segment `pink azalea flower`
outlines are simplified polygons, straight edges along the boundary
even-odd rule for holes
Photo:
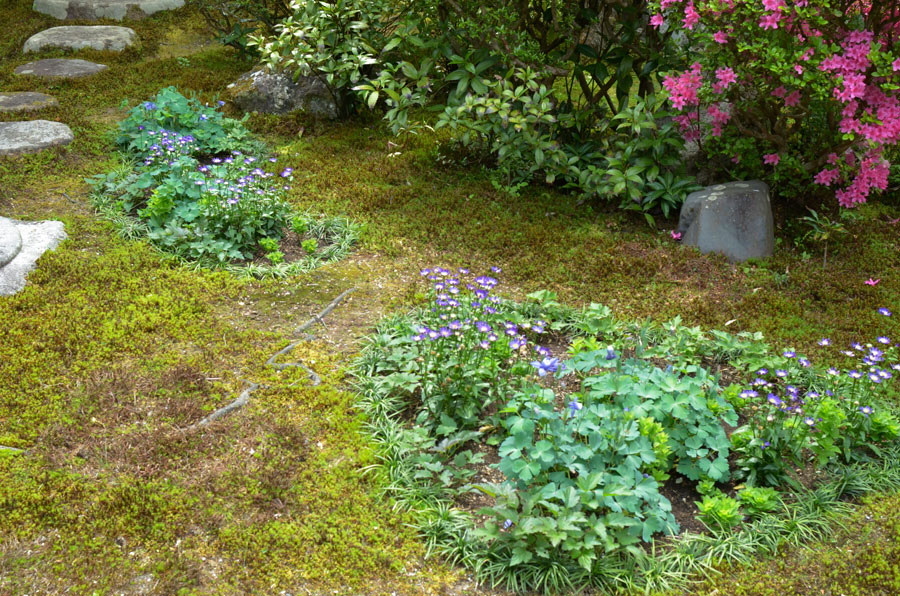
[[[797,90],[795,90],[784,99],[785,106],[789,107],[799,105],[801,96],[800,92]]]
[[[759,26],[765,30],[772,29],[779,29],[778,24],[782,17],[780,13],[767,13],[759,20]]]
[[[652,16],[650,20],[651,25],[656,28],[660,27],[664,23],[664,19],[662,15],[657,13]]]
[[[869,279],[864,282],[866,285],[873,286],[877,285],[881,280],[879,279],[875,280],[870,277]]]
[[[773,90],[771,94],[771,95],[776,97],[783,98],[787,95],[787,91],[784,86],[780,86]]]
[[[803,67],[800,65],[798,64],[793,67],[795,71],[798,75],[802,75],[804,71]]]
[[[765,164],[770,165],[777,166],[780,160],[779,154],[775,153],[771,154],[767,154],[763,156]]]
[[[725,44],[728,40],[728,36],[725,32],[720,30],[713,35],[714,41],[720,44]],[[895,70],[899,70],[896,67],[896,62],[895,65]],[[897,60],[900,62],[900,59]]]
[[[723,88],[727,88],[729,84],[736,82],[737,80],[736,76],[732,68],[728,67],[724,67],[716,70],[716,76],[718,80],[723,84]]]
[[[700,22],[700,15],[696,10],[694,6],[693,2],[688,2],[685,8],[685,16],[683,20],[683,24],[687,29],[692,30],[695,25]]]
[[[893,71],[900,71],[900,58],[898,58],[892,63],[892,67]]]
[[[677,241],[681,239],[682,235],[681,233],[674,231],[676,230],[671,230],[670,234],[673,240]]]
[[[742,160],[741,159],[740,155],[736,154],[735,153],[731,159],[732,162],[736,164],[740,162]]]

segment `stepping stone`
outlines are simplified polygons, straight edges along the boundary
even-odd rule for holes
[[[49,15],[62,20],[88,20],[109,19],[119,21],[126,19],[139,19],[159,11],[175,9],[184,6],[184,0],[34,0],[33,9],[38,12]]]
[[[24,43],[23,53],[36,52],[49,48],[59,48],[75,50],[86,48],[119,52],[132,45],[136,37],[136,33],[131,28],[115,26],[61,26],[51,28],[33,35]]]
[[[58,106],[58,101],[55,97],[45,94],[33,92],[0,92],[0,113],[8,112],[31,111],[45,108]]]
[[[78,78],[92,75],[107,69],[106,65],[94,63],[78,59],[44,59],[19,66],[14,70],[15,74],[24,75],[31,75],[46,78]]]
[[[51,147],[66,145],[72,141],[74,137],[72,131],[67,125],[57,122],[42,120],[35,120],[31,121],[9,122],[0,122],[0,156],[28,153],[35,153]]]
[[[34,269],[36,262],[45,251],[55,249],[67,236],[64,230],[64,223],[57,221],[25,222],[0,217],[0,296],[13,294],[24,288],[27,274]]]

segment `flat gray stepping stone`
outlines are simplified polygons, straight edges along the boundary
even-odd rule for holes
[[[76,50],[87,48],[116,52],[120,52],[133,44],[137,34],[131,29],[126,27],[98,25],[94,26],[64,26],[54,27],[40,32],[32,36],[24,43],[23,53],[36,52],[49,48],[58,48]]]
[[[45,108],[58,106],[58,101],[55,97],[45,94],[33,92],[0,92],[0,113],[8,112],[31,111]]]
[[[108,19],[120,21],[124,19],[139,19],[160,11],[180,8],[185,4],[184,0],[34,0],[33,9],[38,12],[49,15],[62,20],[89,20]]]
[[[21,236],[16,226],[11,220],[0,217],[0,270],[9,263],[21,251],[22,243]]]
[[[48,250],[55,249],[67,236],[62,222],[56,221],[26,222],[0,218],[0,247],[4,236],[14,230],[20,241],[20,246],[10,260],[0,266],[0,295],[11,295],[24,288],[27,274],[34,269],[36,261]]]
[[[74,137],[70,128],[62,123],[44,120],[34,120],[32,121],[8,122],[0,122],[0,156],[27,153],[35,153],[51,147],[65,145],[71,142]]]
[[[44,59],[19,66],[14,70],[15,74],[36,76],[46,78],[79,78],[92,75],[107,69],[106,65],[94,63],[79,59]]]

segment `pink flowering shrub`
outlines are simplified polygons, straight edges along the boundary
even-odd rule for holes
[[[680,113],[675,120],[687,140],[697,140],[707,155],[723,170],[736,177],[761,177],[773,183],[781,196],[808,195],[811,187],[831,191],[841,206],[850,207],[865,202],[868,197],[887,188],[891,165],[900,155],[900,1],[887,0],[649,0],[650,26],[681,30],[687,37],[683,59],[688,67],[665,75],[662,81],[672,107]]]

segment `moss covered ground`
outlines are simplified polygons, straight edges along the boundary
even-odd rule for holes
[[[76,140],[66,148],[0,161],[0,215],[28,219],[62,219],[70,239],[42,258],[23,293],[0,300],[0,444],[27,450],[25,454],[0,453],[0,594],[281,594],[462,594],[482,592],[439,561],[423,560],[423,550],[402,513],[393,510],[363,469],[373,460],[342,374],[360,339],[380,316],[415,301],[417,270],[428,265],[500,266],[511,294],[551,288],[570,304],[605,302],[623,317],[667,319],[679,313],[687,323],[763,332],[771,343],[810,349],[822,335],[842,343],[900,333],[900,326],[874,313],[882,305],[900,312],[897,197],[860,209],[848,235],[830,246],[828,268],[822,270],[820,248],[794,244],[804,230],[792,223],[779,224],[777,255],[768,261],[734,266],[672,243],[667,232],[675,223],[660,221],[658,230],[619,212],[582,206],[554,189],[531,187],[516,198],[495,190],[481,170],[439,165],[433,136],[416,137],[398,151],[377,121],[364,115],[344,124],[317,124],[293,117],[252,116],[248,123],[296,173],[290,200],[299,208],[346,215],[366,225],[359,251],[350,259],[294,279],[262,282],[176,267],[144,243],[125,241],[93,213],[83,179],[114,166],[112,135],[124,99],[134,105],[168,84],[197,91],[210,101],[249,65],[210,40],[199,17],[186,8],[133,23],[142,45],[114,56],[84,50],[78,57],[107,63],[111,69],[92,78],[50,83],[14,75],[26,37],[60,23],[31,11],[28,0],[9,0],[0,11],[0,89],[41,91],[57,96],[61,105],[35,116],[70,124]],[[811,594],[886,595],[900,593],[900,496],[879,495],[867,500],[833,539],[743,568],[726,569],[696,594]],[[277,373],[263,366],[267,357],[290,341],[292,329],[350,286],[359,288],[295,354],[322,376],[323,384],[314,388],[299,368]],[[244,410],[206,428],[190,428],[193,423],[234,398],[250,382],[262,384]]]

